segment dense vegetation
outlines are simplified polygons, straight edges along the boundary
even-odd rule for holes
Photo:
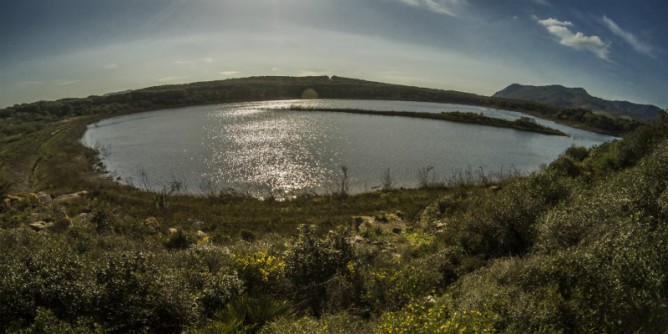
[[[358,109],[315,108],[307,108],[296,106],[291,106],[289,110],[332,112],[338,112],[358,114],[362,114],[406,117],[428,119],[441,120],[460,123],[474,124],[514,129],[545,134],[554,135],[567,136],[564,132],[538,124],[533,118],[524,116],[514,121],[510,121],[502,119],[484,116],[482,113],[478,114],[470,112],[462,112],[458,111],[437,113],[421,112],[389,111],[381,111]]]
[[[668,331],[668,180],[668,122],[645,125],[620,140],[592,149],[573,147],[539,172],[526,176],[493,181],[465,176],[443,188],[426,182],[417,190],[392,189],[390,182],[379,192],[351,197],[341,191],[328,196],[304,196],[288,201],[260,201],[219,190],[196,199],[171,192],[151,193],[116,184],[97,175],[95,153],[77,143],[87,123],[106,115],[93,107],[72,112],[83,116],[57,117],[49,111],[35,114],[12,111],[2,126],[18,132],[0,137],[0,253],[0,331],[33,333],[90,332],[297,333],[406,333],[581,332],[652,333]]]

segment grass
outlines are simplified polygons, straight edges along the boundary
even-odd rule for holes
[[[100,176],[94,167],[97,162],[95,152],[81,145],[78,139],[82,136],[87,124],[96,120],[100,116],[75,118],[51,124],[44,129],[13,143],[4,149],[3,162],[14,167],[14,178],[18,181],[14,189],[20,191],[40,190],[56,195],[86,190],[97,207],[108,210],[121,206],[127,214],[139,217],[157,216],[165,225],[188,228],[185,222],[196,220],[204,222],[199,228],[216,235],[236,235],[242,228],[261,234],[269,232],[278,233],[289,233],[299,224],[316,224],[325,229],[349,223],[352,215],[376,215],[388,211],[400,211],[410,218],[415,217],[423,207],[443,194],[447,190],[439,187],[407,190],[389,190],[350,196],[327,195],[321,196],[302,196],[295,199],[283,201],[268,200],[262,201],[251,198],[228,196],[201,196],[169,195],[166,199],[168,206],[162,210],[156,207],[158,194],[122,185]]]

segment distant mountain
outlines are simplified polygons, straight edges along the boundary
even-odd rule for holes
[[[613,117],[625,117],[643,121],[648,121],[658,119],[664,111],[660,108],[652,105],[642,105],[624,101],[611,101],[591,96],[587,91],[582,88],[570,88],[559,85],[539,86],[534,86],[515,84],[511,85],[493,95],[493,97],[512,99],[526,100],[549,104],[565,108],[580,108],[589,110],[595,113],[601,113]]]

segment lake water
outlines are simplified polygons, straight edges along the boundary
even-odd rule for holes
[[[520,113],[470,106],[420,102],[353,100],[290,100],[241,103],[179,108],[126,115],[103,120],[89,126],[82,140],[83,144],[100,150],[102,161],[110,174],[120,182],[154,190],[168,189],[175,181],[181,184],[184,192],[196,194],[216,189],[232,188],[260,197],[268,196],[285,197],[307,192],[324,193],[335,191],[342,175],[341,165],[347,167],[350,193],[370,191],[382,185],[388,173],[394,187],[416,187],[419,183],[418,173],[429,168],[428,182],[443,182],[468,175],[509,173],[512,169],[524,173],[537,170],[543,164],[549,163],[571,145],[590,147],[614,138],[542,120],[537,122],[567,132],[569,137],[551,136],[508,129],[415,118],[289,110],[294,106],[313,108],[355,108],[372,110],[429,112],[458,111],[482,113],[488,116],[512,120],[521,117]]]

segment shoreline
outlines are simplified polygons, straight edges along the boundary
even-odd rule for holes
[[[463,112],[457,111],[436,113],[401,111],[379,111],[363,109],[331,108],[308,108],[297,106],[291,106],[290,108],[284,109],[272,109],[275,110],[285,110],[315,112],[333,112],[370,115],[388,116],[403,117],[438,120],[459,123],[472,124],[512,129],[549,135],[566,136],[569,135],[559,130],[544,126],[537,123],[532,119],[524,116],[514,121],[510,121],[486,116],[470,112]]]

